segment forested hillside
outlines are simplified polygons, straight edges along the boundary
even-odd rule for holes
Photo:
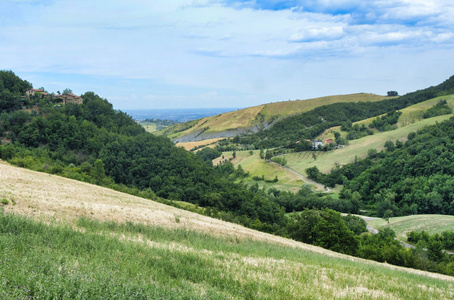
[[[297,147],[296,142],[315,138],[329,128],[354,122],[383,114],[388,112],[392,112],[435,97],[454,93],[454,76],[437,86],[431,87],[396,98],[374,102],[342,103],[336,103],[319,107],[307,112],[284,119],[278,122],[271,128],[254,134],[239,137],[235,141],[249,147],[260,148],[279,147],[283,146],[292,148]],[[303,146],[302,142],[299,147]]]
[[[244,220],[257,219],[270,225],[283,222],[283,210],[262,192],[249,189],[239,184],[235,184],[228,176],[235,171],[230,164],[216,169],[193,154],[175,146],[168,138],[156,136],[148,133],[129,116],[121,111],[115,111],[110,103],[92,92],[83,93],[84,104],[80,105],[69,104],[65,106],[54,105],[50,99],[40,99],[38,105],[26,110],[20,108],[33,102],[29,99],[20,97],[30,85],[10,72],[1,72],[0,77],[5,82],[14,82],[6,84],[2,94],[12,94],[8,108],[2,110],[0,117],[0,134],[2,138],[2,145],[0,149],[0,158],[20,166],[73,178],[103,185],[153,198],[157,196],[172,200],[180,200],[204,206],[208,206],[220,211],[228,212],[232,218],[242,216]]]
[[[406,143],[387,141],[387,151],[373,155],[369,158],[344,167],[326,176],[332,180],[344,181],[344,189],[360,193],[364,202],[375,207],[379,216],[387,215],[394,216],[422,213],[454,214],[454,117],[439,124],[427,127],[415,133],[410,133]]]

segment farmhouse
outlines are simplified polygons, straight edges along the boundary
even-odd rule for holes
[[[325,140],[325,144],[329,144],[334,143],[334,140],[330,138],[326,139]]]
[[[314,139],[312,148],[314,149],[318,149],[322,147],[323,145],[322,141],[320,140],[315,140]]]
[[[83,98],[72,93],[68,93],[60,95],[55,95],[54,98],[59,99],[61,99],[64,105],[68,104],[69,103],[78,104],[82,104],[83,102]]]
[[[44,98],[44,97],[48,96],[48,93],[47,93],[40,89],[30,89],[32,90],[27,90],[26,92],[26,96],[27,96],[31,97],[35,95],[35,93],[40,95],[40,98]]]

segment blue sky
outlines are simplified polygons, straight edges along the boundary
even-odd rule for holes
[[[50,93],[70,88],[78,95],[90,90],[109,100],[118,109],[228,107],[245,107],[271,102],[310,98],[329,95],[365,92],[384,94],[389,90],[396,90],[402,94],[440,83],[454,74],[454,5],[451,0],[409,0],[391,1],[387,0],[255,1],[213,0],[127,0],[106,1],[102,0],[1,0],[0,5],[0,69],[12,70],[19,76],[33,83],[35,88],[45,87]]]

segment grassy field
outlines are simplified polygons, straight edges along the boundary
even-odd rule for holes
[[[399,128],[395,130],[378,133],[355,140],[349,141],[349,145],[341,149],[327,152],[317,152],[317,157],[316,161],[312,156],[312,152],[304,152],[289,154],[287,154],[286,158],[288,162],[288,166],[298,172],[304,175],[307,168],[317,166],[321,172],[329,172],[335,167],[336,163],[342,165],[347,164],[354,161],[356,156],[358,158],[363,158],[367,157],[369,149],[375,149],[380,152],[384,147],[385,142],[388,140],[396,141],[398,139],[404,142],[410,132],[414,132],[428,125],[432,125],[437,122],[441,122],[451,117],[453,115],[445,115],[418,121]]]
[[[257,183],[259,187],[263,187],[266,189],[273,187],[285,191],[297,192],[306,181],[305,181],[298,176],[281,167],[278,165],[269,163],[260,158],[258,149],[257,151],[253,151],[253,155],[250,155],[249,151],[237,151],[235,160],[232,156],[233,152],[223,152],[224,159],[232,159],[231,161],[236,168],[240,165],[247,172],[251,175],[242,181],[248,185]],[[261,177],[263,175],[266,180],[271,180],[278,176],[278,182],[274,183],[267,183],[264,181],[256,181],[252,179],[255,176]],[[217,165],[222,158],[215,159],[213,163]]]
[[[140,122],[140,125],[144,127],[147,132],[153,133],[157,131],[157,128],[156,123],[148,122]]]
[[[115,191],[55,176],[31,171],[0,163],[0,197],[11,200],[0,212],[0,298],[5,299],[150,299],[336,299],[449,299],[454,297],[454,277],[397,267],[346,256],[320,248],[248,229],[237,225],[216,220]]]
[[[202,147],[206,146],[211,147],[215,147],[217,141],[221,140],[223,138],[219,138],[215,139],[209,139],[201,141],[193,142],[185,142],[177,143],[176,146],[185,148],[185,149],[189,151],[195,147]]]
[[[389,227],[395,231],[398,238],[404,240],[407,238],[406,233],[413,231],[425,231],[431,234],[440,233],[444,231],[454,231],[454,216],[440,215],[414,215],[410,216],[390,218],[389,225],[385,220],[381,219],[373,220],[369,220],[368,224],[375,228],[379,229],[383,227]]]
[[[184,136],[201,129],[207,128],[206,132],[220,132],[238,128],[247,128],[253,126],[262,122],[277,118],[281,118],[286,116],[311,110],[319,106],[326,105],[338,102],[357,102],[361,101],[366,102],[380,101],[389,97],[372,94],[360,93],[358,94],[330,96],[305,100],[285,101],[260,105],[201,119],[196,121],[185,127],[185,124],[179,124],[174,127],[170,127],[164,132],[169,138],[174,139]]]

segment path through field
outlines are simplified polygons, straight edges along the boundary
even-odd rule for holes
[[[326,193],[330,192],[331,190],[330,188],[325,186],[306,177],[292,169],[289,168],[285,166],[283,166],[272,161],[267,161],[268,163],[276,165],[281,167],[294,174],[306,182],[310,184],[315,185],[318,189],[322,190]]]

